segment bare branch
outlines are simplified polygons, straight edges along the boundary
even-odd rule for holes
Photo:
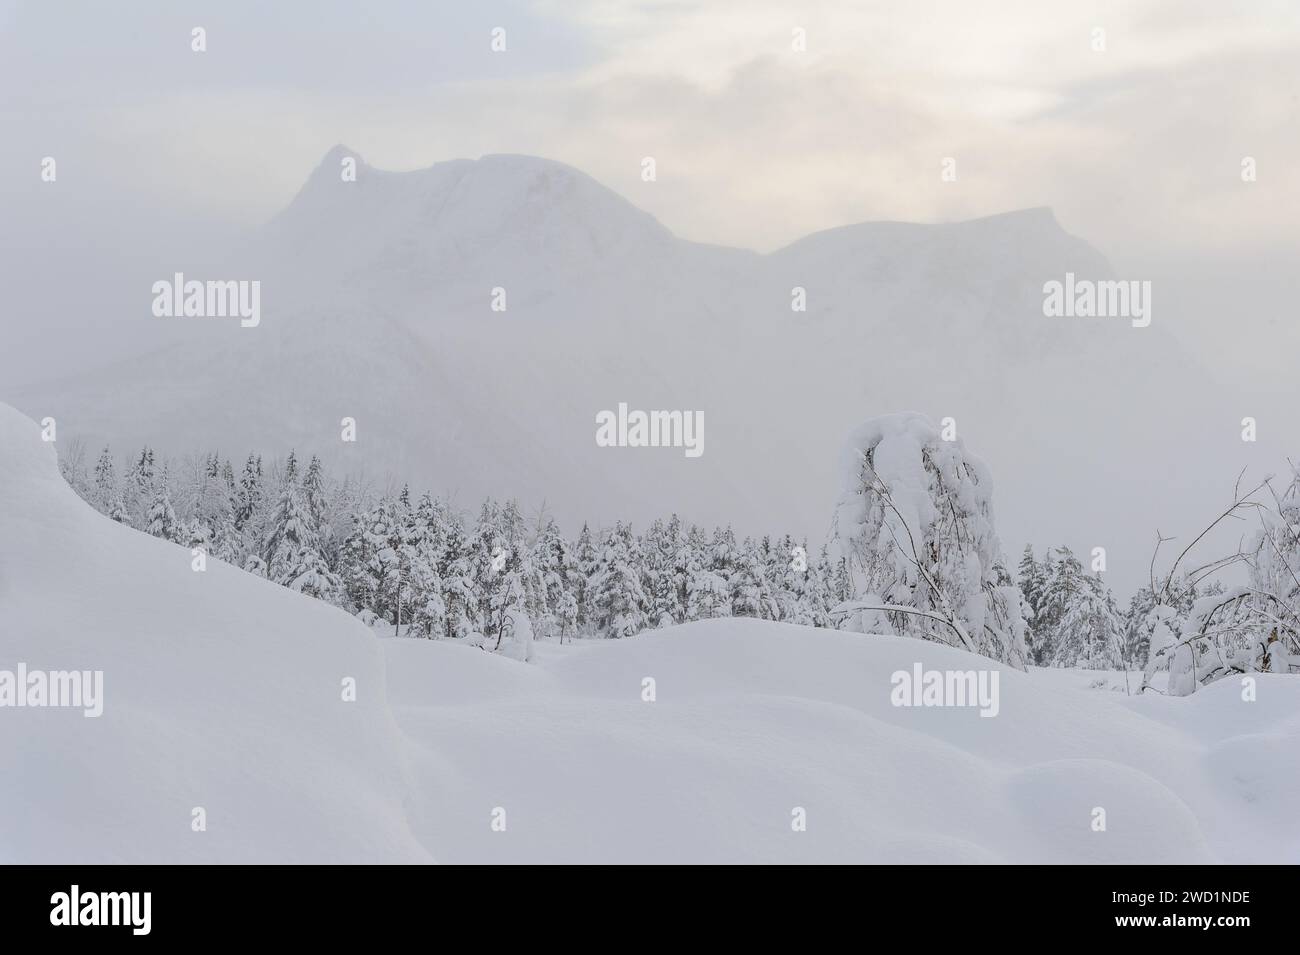
[[[1239,474],[1238,482],[1234,487],[1234,499],[1233,504],[1206,527],[1180,553],[1171,566],[1161,593],[1161,603],[1168,597],[1171,585],[1178,566],[1189,551],[1221,522],[1233,515],[1242,506],[1258,505],[1254,502],[1248,501],[1252,496],[1268,484],[1268,478],[1262,481],[1249,492],[1243,496],[1238,493],[1240,478]],[[1152,563],[1156,559],[1153,554]]]

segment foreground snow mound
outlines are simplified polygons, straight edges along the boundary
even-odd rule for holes
[[[79,500],[59,476],[53,444],[43,443],[36,425],[0,403],[0,670],[103,670],[103,713],[94,719],[73,708],[0,708],[0,862],[418,861],[429,858],[407,831],[402,802],[406,787],[400,737],[385,702],[384,667],[378,642],[346,614],[209,559],[205,572],[192,571],[190,551],[117,525]],[[355,678],[357,702],[343,702],[343,678]],[[193,830],[196,807],[205,811],[206,831]]]
[[[400,723],[419,747],[420,786],[427,794],[412,826],[444,861],[671,862],[1025,862],[1172,863],[1300,861],[1300,829],[1279,806],[1300,787],[1300,766],[1278,758],[1300,740],[1300,681],[1265,677],[1253,704],[1225,683],[1189,699],[1137,698],[1070,687],[954,649],[906,638],[865,636],[747,620],[720,620],[681,626],[621,641],[540,647],[539,665],[529,667],[444,642],[386,641],[392,701]],[[894,706],[891,676],[919,664],[926,670],[998,671],[998,715],[982,718],[978,708]],[[797,808],[806,812],[807,831],[794,831]],[[1097,808],[1105,809],[1105,831],[1094,831]],[[505,831],[490,826],[497,810],[504,810]],[[654,702],[644,701],[646,678],[654,679]]]

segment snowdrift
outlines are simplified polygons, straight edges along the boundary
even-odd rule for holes
[[[996,862],[1166,863],[1300,861],[1300,830],[1289,807],[1300,792],[1300,765],[1290,756],[1300,735],[1300,682],[1281,676],[1259,676],[1258,701],[1244,703],[1238,685],[1224,682],[1181,700],[1074,688],[1055,674],[1025,673],[958,650],[905,638],[872,637],[750,620],[718,620],[578,647],[540,644],[540,664],[530,668],[447,643],[386,640],[391,696],[400,724],[418,746],[417,777],[427,797],[412,827],[443,861]],[[975,708],[903,708],[890,703],[891,675],[920,663],[927,669],[999,670],[1000,713],[983,719]],[[491,806],[507,810],[507,832],[493,832],[488,823]],[[806,832],[790,827],[796,806],[807,811]],[[1106,832],[1091,829],[1095,807],[1106,810]],[[645,677],[655,679],[656,702],[642,702]]]
[[[59,476],[54,445],[43,443],[36,424],[0,404],[0,669],[103,670],[103,715],[86,719],[78,708],[0,708],[0,863],[425,861],[429,857],[408,830],[403,801],[409,795],[400,737],[385,702],[383,657],[377,642],[353,618],[211,559],[205,572],[192,571],[189,550],[119,526],[80,501]],[[342,702],[343,678],[356,679],[357,702]],[[195,807],[206,813],[206,831],[192,831]]]
[[[1300,792],[1300,680],[1261,674],[1256,702],[1243,702],[1239,684],[1226,680],[1185,699],[1132,698],[1038,671],[1025,673],[940,645],[740,620],[713,620],[615,641],[539,646],[532,665],[451,643],[379,639],[346,614],[218,563],[195,573],[189,551],[118,526],[79,501],[58,475],[54,452],[31,422],[0,404],[0,668],[102,669],[104,715],[86,719],[79,709],[0,708],[0,862],[706,862],[1300,862],[1300,828],[1293,810]],[[998,669],[998,716],[984,719],[975,708],[896,707],[891,702],[891,674],[920,664],[928,670]],[[206,810],[206,832],[191,829],[194,807]],[[343,702],[341,684],[356,680],[356,702]],[[1106,809],[1106,831],[1091,828],[1096,807]],[[796,808],[806,812],[806,832],[792,828]],[[654,702],[644,700],[647,677],[654,681]]]

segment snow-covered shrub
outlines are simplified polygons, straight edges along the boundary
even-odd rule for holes
[[[508,610],[505,628],[506,639],[501,648],[501,652],[508,657],[524,662],[531,662],[535,657],[533,629],[528,614],[521,608],[515,607]]]
[[[1300,656],[1300,470],[1295,470],[1284,493],[1273,500],[1274,508],[1260,511],[1261,525],[1248,550],[1250,607],[1257,619],[1250,647],[1259,652],[1262,666],[1266,656],[1269,672],[1289,672],[1292,660]]]
[[[874,608],[885,611],[896,632],[963,647],[1021,668],[1025,666],[1024,623],[1019,589],[1011,580],[994,528],[991,477],[982,463],[966,451],[960,440],[945,440],[927,417],[908,412],[872,419],[852,433],[843,461],[843,492],[835,512],[832,534],[841,556],[847,560],[853,596],[839,608],[841,616]]]
[[[1300,648],[1300,519],[1300,471],[1296,471],[1280,498],[1267,479],[1243,494],[1237,487],[1232,504],[1178,555],[1161,585],[1153,581],[1150,593],[1154,604],[1141,631],[1150,642],[1143,689],[1150,684],[1152,674],[1159,669],[1169,669],[1169,694],[1182,696],[1194,692],[1197,687],[1232,674],[1256,671],[1293,673],[1293,657]],[[1182,586],[1175,586],[1175,573],[1192,548],[1223,520],[1254,514],[1261,524],[1249,545],[1184,572]],[[1217,581],[1203,587],[1202,582],[1227,567],[1245,563],[1249,583],[1227,588]],[[1190,607],[1178,596],[1179,590],[1193,597]],[[1266,488],[1271,496],[1271,505],[1259,500]]]

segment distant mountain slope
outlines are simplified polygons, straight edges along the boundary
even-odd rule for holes
[[[471,507],[486,493],[546,504],[567,524],[648,518],[673,509],[701,521],[734,521],[745,532],[793,532],[821,539],[835,490],[833,468],[844,433],[863,418],[899,409],[956,418],[962,435],[993,467],[1006,547],[1087,537],[1113,548],[1112,565],[1133,584],[1144,576],[1153,530],[1148,474],[1160,474],[1168,527],[1191,523],[1223,492],[1244,453],[1209,377],[1175,343],[1176,316],[1162,312],[1157,288],[1153,326],[1137,330],[1124,319],[1047,319],[1042,312],[1044,282],[1112,274],[1103,258],[1041,208],[948,225],[871,223],[820,232],[769,255],[689,243],[584,174],[558,163],[516,155],[456,160],[414,172],[388,173],[357,162],[357,182],[342,180],[342,147],[328,154],[286,210],[202,277],[261,279],[263,322],[250,330],[231,320],[159,319],[175,344],[89,375],[24,390],[12,399],[32,416],[56,415],[65,434],[127,452],[146,442],[172,453],[201,449],[317,452],[329,461],[448,493]],[[704,411],[705,455],[687,460],[679,449],[598,448],[594,416],[622,402],[633,408]],[[1169,462],[1213,454],[1215,469],[1171,468]],[[358,419],[358,444],[339,442],[339,419]],[[807,311],[790,310],[794,287],[806,290]],[[506,291],[508,311],[490,309],[493,288]]]

